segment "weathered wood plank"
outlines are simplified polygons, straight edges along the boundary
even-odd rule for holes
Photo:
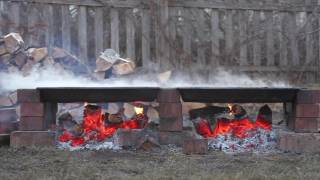
[[[282,13],[280,14],[280,18],[279,33],[278,33],[280,44],[279,43],[280,54],[279,65],[282,66],[287,66],[288,64],[288,46],[287,48],[288,40],[287,35],[285,33],[287,29],[288,13]]]
[[[192,29],[189,18],[189,9],[185,8],[183,11],[183,33],[182,31],[183,37],[183,63],[181,63],[181,66],[184,67],[190,66],[192,59],[191,41],[192,39]]]
[[[170,47],[170,60],[175,67],[177,67],[178,62],[176,50],[177,50],[176,47],[177,30],[176,27],[178,11],[180,9],[176,8],[170,8],[169,11],[169,41]]]
[[[60,8],[62,8],[62,46],[66,51],[71,52],[71,21],[71,17],[69,7],[68,5],[64,5]]]
[[[99,1],[95,0],[10,0],[13,2],[21,2],[36,3],[53,4],[71,5],[75,5],[92,6],[104,6],[104,4]],[[5,0],[1,0],[3,1]]]
[[[288,26],[289,40],[290,44],[291,58],[291,65],[296,66],[294,65],[299,65],[299,58],[297,40],[297,29],[296,18],[296,14],[294,13],[290,13],[289,16]]]
[[[234,53],[233,46],[234,48],[234,41],[233,24],[233,19],[232,19],[234,11],[230,10],[227,10],[226,12],[225,29],[225,48],[226,56],[227,56],[229,61],[231,61],[233,59]]]
[[[266,48],[267,64],[269,66],[273,66],[275,64],[275,60],[274,43],[274,28],[273,12],[266,12],[266,19],[267,23],[266,29],[267,33],[266,31],[267,50]]]
[[[44,7],[46,12],[45,19],[46,19],[46,23],[45,38],[45,43],[49,50],[49,53],[51,53],[51,50],[54,44],[54,34],[53,29],[54,25],[54,21],[52,17],[53,17],[53,6],[48,4]]]
[[[197,65],[200,67],[204,67],[206,64],[205,52],[206,46],[206,40],[205,27],[205,23],[204,10],[202,9],[197,9],[194,15],[196,15],[197,19],[197,26],[196,30],[198,39],[197,54]]]
[[[142,16],[142,63],[143,67],[145,67],[149,66],[149,62],[151,61],[150,42],[151,23],[150,10],[144,9],[143,9]]]
[[[9,17],[10,25],[9,30],[10,28],[10,32],[19,32],[20,16],[20,4],[12,2],[11,4],[10,2],[10,11],[11,13]]]
[[[248,65],[248,11],[242,11],[244,12],[240,12],[240,23],[239,21],[240,30],[239,28],[240,34],[240,64],[241,66],[246,65]]]
[[[254,35],[253,44],[253,64],[256,66],[260,66],[261,64],[261,47],[260,32],[261,34],[260,25],[260,11],[254,11],[253,18],[253,37]]]
[[[119,14],[117,9],[112,8],[110,12],[111,24],[111,48],[117,52],[120,53],[119,50],[120,50],[119,47]]]
[[[127,11],[126,9],[126,53],[127,57],[133,60],[135,60],[135,25],[134,18],[133,14],[132,9],[128,9]]]
[[[306,52],[305,65],[314,65],[312,64],[314,61],[313,42],[313,35],[315,35],[311,32],[313,31],[312,25],[313,21],[312,20],[313,18],[311,14],[308,14],[307,17],[307,22],[305,31],[305,35],[306,41],[305,40],[306,46],[305,44]]]
[[[213,66],[219,66],[220,54],[220,42],[219,42],[222,36],[222,33],[219,27],[219,11],[215,10],[212,10],[211,15],[211,56],[212,58],[210,64]]]
[[[85,6],[79,6],[78,13],[78,33],[79,51],[79,56],[80,60],[84,63],[88,63],[88,50],[87,27],[87,7]]]
[[[103,18],[103,8],[99,7],[95,9],[94,23],[95,35],[95,53],[96,57],[100,55],[100,54],[103,50],[103,27],[104,23]]]

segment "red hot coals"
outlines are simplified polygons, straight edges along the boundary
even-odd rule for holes
[[[126,120],[121,119],[116,122],[111,122],[110,120],[115,118],[116,115],[103,114],[100,106],[87,104],[89,105],[85,105],[82,124],[74,127],[72,130],[68,129],[63,129],[62,134],[57,138],[61,142],[71,142],[71,146],[78,146],[83,144],[89,141],[95,141],[99,142],[104,140],[110,137],[115,133],[117,129],[121,128],[126,129],[141,129],[145,127],[148,121],[148,119],[141,110],[136,114],[134,118]]]
[[[211,137],[215,138],[219,135],[230,134],[235,137],[242,139],[254,134],[256,133],[251,133],[260,128],[271,132],[272,126],[272,113],[269,107],[266,105],[261,108],[257,117],[255,121],[250,121],[248,117],[247,118],[246,113],[239,105],[235,105],[228,111],[225,113],[233,113],[235,118],[235,119],[220,118],[216,119],[215,124],[213,129],[211,129],[210,121],[209,121],[204,114],[200,119],[195,125],[196,127],[196,131],[202,136],[206,138]]]

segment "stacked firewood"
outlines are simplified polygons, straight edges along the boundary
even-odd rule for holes
[[[80,60],[63,49],[57,47],[49,48],[45,47],[35,48],[27,48],[21,36],[17,33],[10,33],[0,38],[0,69],[2,72],[15,73],[20,73],[24,76],[29,75],[33,68],[49,67],[49,66],[53,67],[57,70],[71,70],[71,72],[80,73],[88,71],[87,67],[82,64]]]

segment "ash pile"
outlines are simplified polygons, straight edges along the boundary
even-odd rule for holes
[[[258,114],[251,114],[249,115],[243,107],[237,104],[233,105],[228,104],[228,107],[210,106],[190,110],[189,115],[194,125],[196,133],[201,136],[200,138],[208,138],[208,145],[209,149],[221,151],[228,153],[238,153],[247,152],[266,153],[276,151],[277,137],[277,133],[280,126],[274,125],[272,123],[272,111],[268,105],[265,105],[260,108]]]

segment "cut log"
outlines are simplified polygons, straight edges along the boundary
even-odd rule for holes
[[[23,52],[19,52],[16,56],[15,54],[14,60],[16,65],[20,68],[26,63],[27,59],[27,55]]]
[[[13,105],[13,104],[8,96],[0,96],[0,107],[9,107]]]
[[[55,62],[53,58],[54,57],[48,56],[42,61],[42,62],[44,66],[48,67],[53,66]]]
[[[231,107],[231,111],[236,119],[241,119],[245,117],[246,115],[247,117],[247,113],[245,109],[241,106],[237,104],[236,104]]]
[[[104,71],[98,71],[93,73],[93,77],[97,80],[104,80],[105,78],[105,76],[106,72]]]
[[[96,61],[96,68],[95,72],[98,72],[105,71],[111,68],[114,62],[111,61],[111,59],[105,58],[105,57],[101,55],[101,56],[98,57]]]
[[[158,76],[157,77],[160,83],[164,83],[168,81],[170,79],[172,72],[173,71],[168,71],[158,74]]]
[[[113,74],[119,75],[123,75],[128,74],[133,72],[135,68],[135,63],[133,62],[127,62],[120,60],[117,64],[113,65],[112,70]]]
[[[12,56],[9,54],[5,54],[1,56],[0,57],[0,63],[2,63],[6,65],[9,65],[12,59]]]
[[[17,92],[15,91],[16,92],[12,92],[9,96],[10,99],[13,104],[17,104]]]
[[[4,44],[0,44],[0,56],[6,54],[7,52],[7,50]]]
[[[36,62],[38,62],[42,60],[48,55],[48,51],[47,48],[32,48],[28,49],[28,55],[30,58]]]
[[[21,49],[23,49],[24,43],[24,42],[21,36],[19,35],[21,34],[15,33],[11,33],[9,34],[8,34],[4,36],[4,40],[5,46],[7,50],[10,54],[12,54],[16,52]]]
[[[197,109],[193,109],[189,111],[190,120],[191,119],[202,118],[207,119],[211,119],[215,118],[215,116],[221,113],[224,113],[229,111],[228,107],[209,106],[208,106],[206,107]]]
[[[110,114],[116,114],[121,110],[118,104],[116,103],[108,103],[108,107],[107,112]]]
[[[55,59],[59,58],[63,58],[69,55],[68,54],[64,49],[63,49],[56,47],[54,47],[52,53],[52,57]]]
[[[128,103],[124,103],[124,107],[123,105],[124,109],[124,115],[125,115],[127,119],[133,118],[134,117],[136,113],[135,114],[134,106],[132,104]]]
[[[36,63],[35,62],[31,60],[27,60],[26,64],[22,67],[21,71],[23,76],[25,76],[29,75],[31,71],[35,65]]]
[[[156,124],[159,124],[159,121],[160,119],[158,111],[154,108],[153,107],[149,107],[147,111],[147,117],[149,118],[149,122],[152,122]]]

